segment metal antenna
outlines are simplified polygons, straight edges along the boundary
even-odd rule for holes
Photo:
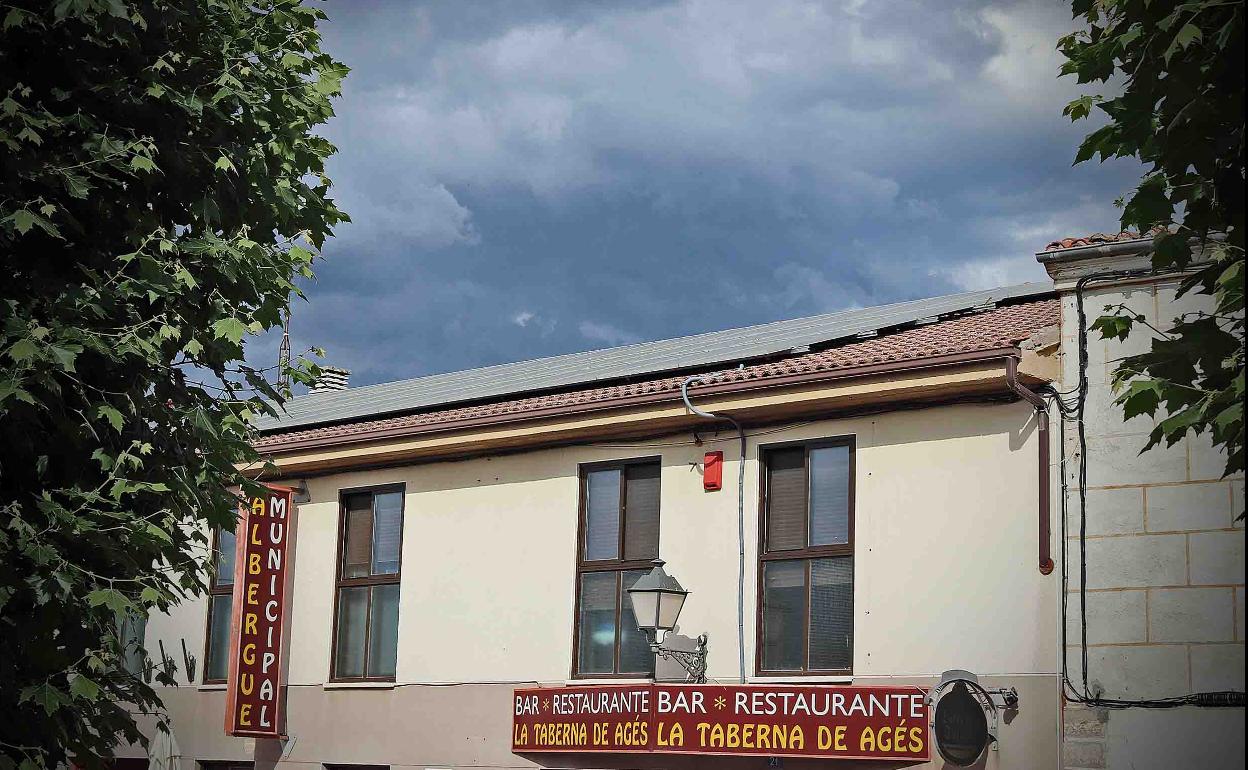
[[[289,388],[290,384],[289,372],[290,356],[290,338],[289,333],[290,311],[288,308],[284,314],[283,325],[283,334],[281,343],[279,348],[278,363],[280,383],[283,388]]]

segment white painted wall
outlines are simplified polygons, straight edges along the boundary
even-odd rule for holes
[[[705,450],[681,436],[654,443],[685,446],[575,447],[330,476],[309,480],[312,501],[299,506],[294,579],[290,683],[323,683],[329,674],[339,489],[400,482],[406,484],[398,676],[399,682],[562,681],[570,676],[577,521],[578,463],[652,455],[662,458],[660,552],[674,575],[693,592],[682,616],[682,632],[711,634],[711,676],[730,680],[737,675],[737,514],[735,437],[725,433],[713,447],[725,450],[724,490],[707,494],[695,464]],[[986,674],[1055,672],[1056,628],[1050,620],[1057,582],[1035,570],[1036,437],[1029,408],[1018,404],[946,407],[808,424],[751,438],[746,463],[746,634],[748,670],[753,674],[758,498],[758,445],[853,434],[857,441],[855,677],[929,675],[962,665]],[[149,623],[149,649],[164,638],[167,649],[179,649],[179,639],[202,658],[206,605],[201,598]]]
[[[662,461],[660,551],[671,571],[691,592],[680,621],[683,634],[710,633],[710,677],[734,682],[737,675],[737,466],[735,433],[726,432],[697,447],[686,434],[628,448],[581,446],[329,476],[308,480],[312,501],[298,506],[289,680],[300,721],[328,708],[312,696],[351,698],[353,713],[370,716],[357,729],[395,721],[381,705],[431,691],[418,687],[375,693],[321,691],[329,673],[339,490],[401,481],[406,487],[397,684],[566,682],[571,674],[579,463],[654,455]],[[745,630],[747,670],[754,677],[759,444],[852,435],[857,442],[854,681],[910,680],[925,684],[948,668],[966,668],[1020,687],[1032,702],[1013,726],[1013,752],[1057,760],[1057,579],[1036,570],[1037,439],[1031,407],[1020,404],[948,406],[758,431],[750,440],[746,466],[746,535]],[[220,695],[181,688],[179,739],[188,750],[233,757],[244,743],[224,738],[204,699]],[[201,599],[149,624],[149,650],[163,637],[168,649],[182,638],[202,658],[206,605]],[[725,450],[724,490],[704,493],[696,463],[709,448]],[[335,725],[302,726],[301,752],[312,750]],[[990,767],[1033,766],[1007,753],[996,754]],[[501,710],[480,716],[489,722],[509,718]]]

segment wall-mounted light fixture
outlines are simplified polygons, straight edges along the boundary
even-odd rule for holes
[[[976,765],[990,746],[995,751],[999,743],[999,711],[1012,712],[1018,710],[1019,698],[1016,688],[984,688],[974,673],[963,670],[949,670],[944,672],[940,681],[927,695],[927,701],[933,708],[933,732],[937,748],[941,756],[948,764],[958,767],[970,767]]]
[[[693,651],[671,649],[661,645],[667,634],[674,628],[688,593],[675,578],[666,573],[663,559],[654,559],[652,571],[639,579],[628,591],[639,630],[645,634],[653,654],[664,659],[673,660],[686,670],[693,681],[700,684],[706,682],[707,635],[703,634],[698,637],[696,647]]]

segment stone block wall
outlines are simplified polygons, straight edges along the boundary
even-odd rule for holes
[[[1126,342],[1105,342],[1089,331],[1089,390],[1085,410],[1087,469],[1085,550],[1088,681],[1091,691],[1112,699],[1156,699],[1204,691],[1245,690],[1245,529],[1238,515],[1244,508],[1243,471],[1224,478],[1225,458],[1205,436],[1189,436],[1171,447],[1158,447],[1140,454],[1155,421],[1143,415],[1124,422],[1110,386],[1110,375],[1118,358],[1148,349],[1148,331],[1138,328]],[[1243,709],[1104,710],[1069,702],[1064,709],[1064,764],[1067,769],[1188,766],[1193,757],[1202,757],[1202,768],[1244,768]],[[1080,517],[1078,467],[1080,448],[1071,424],[1066,443],[1068,497],[1065,547],[1070,571],[1066,652],[1071,681],[1079,685],[1083,677],[1080,641]],[[1174,300],[1176,281],[1097,286],[1084,295],[1089,325],[1109,305],[1125,304],[1163,332],[1179,314],[1194,309],[1192,299]],[[1063,292],[1063,391],[1078,386],[1077,319],[1073,292]],[[1161,729],[1167,737],[1161,744],[1154,733]]]

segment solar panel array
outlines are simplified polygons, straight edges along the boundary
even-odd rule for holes
[[[257,426],[263,432],[283,431],[314,425],[368,418],[561,389],[653,376],[663,373],[703,369],[772,357],[808,346],[825,344],[938,316],[1054,292],[1051,283],[1028,283],[1014,286],[897,303],[669,339],[433,375],[387,383],[302,395],[289,401],[282,419],[263,419]]]

